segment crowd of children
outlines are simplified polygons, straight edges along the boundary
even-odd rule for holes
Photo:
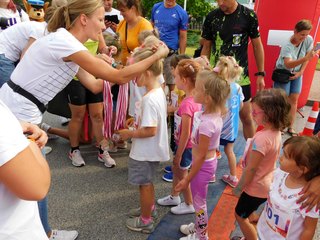
[[[244,98],[241,88],[237,83],[243,73],[243,69],[232,56],[221,56],[212,69],[206,56],[193,59],[185,55],[175,55],[171,57],[171,65],[176,87],[167,97],[163,88],[163,58],[168,55],[169,50],[159,38],[155,31],[149,30],[141,32],[138,38],[140,46],[132,50],[124,69],[115,69],[111,58],[101,59],[91,56],[83,45],[89,38],[96,41],[101,40],[103,25],[104,10],[100,2],[95,0],[86,1],[70,0],[67,6],[58,8],[49,22],[47,28],[50,34],[35,42],[26,53],[8,81],[0,90],[0,111],[10,119],[15,119],[4,104],[6,104],[17,118],[36,124],[41,123],[44,106],[62,89],[68,85],[72,77],[77,74],[79,80],[76,84],[93,92],[101,92],[105,87],[105,81],[122,84],[131,81],[129,115],[133,116],[133,121],[117,131],[119,141],[132,140],[128,163],[128,183],[139,187],[140,203],[138,207],[130,210],[126,225],[131,230],[146,233],[152,233],[156,226],[154,220],[157,216],[156,202],[162,206],[172,206],[170,212],[178,215],[195,213],[195,222],[181,225],[180,230],[185,236],[181,240],[208,240],[208,226],[207,197],[209,183],[215,181],[218,164],[218,146],[223,145],[228,162],[230,173],[222,176],[222,180],[233,188],[233,195],[239,198],[235,210],[235,217],[244,236],[233,238],[250,240],[263,239],[313,239],[319,216],[319,201],[315,200],[305,208],[306,201],[302,202],[300,195],[311,187],[311,183],[320,178],[320,140],[315,137],[295,136],[285,141],[280,155],[282,143],[281,131],[290,125],[290,101],[282,89],[271,89],[261,90],[251,99],[252,117],[261,130],[256,132],[253,137],[247,139],[247,148],[242,157],[243,172],[239,181],[236,175],[237,160],[233,149],[239,130],[239,114]],[[23,154],[32,156],[32,160],[40,162],[46,173],[43,179],[47,181],[40,194],[32,193],[32,197],[28,197],[14,186],[18,180],[10,178],[11,164],[20,159],[19,153],[4,145],[0,150],[3,157],[0,162],[0,191],[5,192],[13,189],[13,196],[6,194],[8,198],[32,200],[30,207],[34,210],[35,228],[40,239],[47,234],[51,238],[51,230],[44,232],[42,228],[36,202],[44,198],[48,191],[50,183],[49,169],[35,144],[27,142],[22,133],[28,124],[22,122],[22,132],[17,121],[11,123],[6,120],[2,123],[17,130],[14,134],[20,141],[18,145]],[[171,145],[173,155],[170,178],[163,176],[167,180],[172,178],[172,185],[170,194],[155,201],[154,179],[160,162],[170,161],[170,152],[168,130],[168,120],[172,128]],[[86,103],[76,102],[71,110],[74,115],[81,115],[75,131],[73,117],[70,123],[69,139],[71,143],[70,157],[74,166],[85,166],[79,150],[79,132]],[[110,148],[102,133],[102,96],[90,103],[99,102],[99,122],[96,137],[99,144],[99,158],[108,168],[117,165],[107,152]],[[256,227],[249,217],[264,203],[264,207]],[[1,125],[0,137],[2,141],[11,134]],[[38,131],[45,145],[46,139],[44,132],[33,126],[31,133]],[[33,58],[37,51],[41,51],[46,62]],[[0,238],[5,234],[1,226],[8,220],[0,217]],[[26,98],[16,91],[17,87],[28,93]],[[56,81],[55,87],[51,80],[57,78],[58,71],[61,81]],[[26,204],[24,200],[19,200],[18,204]],[[276,169],[278,157],[280,166]],[[93,75],[102,78],[96,80]],[[184,200],[179,197],[181,192]]]

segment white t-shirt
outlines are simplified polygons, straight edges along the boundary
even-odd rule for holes
[[[161,87],[149,91],[145,96],[143,96],[141,101],[137,102],[136,106],[135,125],[137,129],[144,127],[157,127],[157,131],[156,135],[152,137],[142,138],[132,138],[132,143],[131,150],[129,156],[133,159],[139,161],[148,161],[152,162],[161,161],[168,161],[170,157],[169,154],[168,138],[167,127],[167,109],[166,98],[164,92]]]
[[[105,12],[105,16],[116,15],[118,16],[119,23],[122,19],[123,21],[123,16],[121,14],[119,10],[112,8],[110,12]],[[112,34],[113,35],[117,34],[109,27],[110,28],[108,28],[103,32],[106,33],[107,33],[107,32]]]
[[[80,51],[87,51],[83,44],[64,28],[61,28],[56,31],[36,40],[30,47],[11,75],[11,80],[18,85],[30,93],[45,105],[58,93],[67,86],[76,74],[78,72],[79,66],[72,62],[64,62],[62,59]],[[40,123],[42,119],[42,114],[36,105],[18,93],[16,93],[5,83],[0,89],[0,98],[10,109],[19,120],[22,120],[36,124]]]
[[[133,117],[135,112],[135,103],[141,100],[144,94],[146,94],[146,88],[144,87],[139,87],[132,81],[130,81],[129,84],[130,93],[129,98],[129,105],[128,114]],[[164,79],[163,74],[161,74],[158,80],[160,85],[161,85],[165,82]]]
[[[48,239],[41,223],[39,215],[38,206],[36,201],[25,201],[18,198],[7,189],[5,185],[0,182],[0,239],[5,239],[24,240],[28,239],[37,240],[41,240]],[[29,144],[29,142],[23,134],[21,126],[17,120],[7,107],[0,100],[0,116],[1,114],[0,123],[0,167],[1,167],[8,162],[20,152],[26,148]]]
[[[45,35],[46,22],[27,21],[25,22],[19,23],[4,30],[0,35],[0,54],[4,54],[6,58],[14,62],[19,60],[22,52],[31,37],[32,38],[37,39]]]
[[[20,18],[20,14],[18,10],[14,13],[11,9],[0,8],[0,17],[3,17],[8,19],[8,25],[11,26],[18,23],[28,21],[30,21],[27,13],[21,9],[21,16]],[[3,31],[0,27],[0,33]]]
[[[265,208],[260,217],[257,228],[259,239],[264,240],[283,240],[287,239],[294,240],[299,240],[303,227],[303,223],[306,216],[313,218],[319,218],[319,209],[317,212],[314,207],[310,212],[306,213],[306,209],[299,210],[301,205],[296,203],[300,195],[299,194],[302,188],[291,189],[286,186],[285,183],[288,173],[284,172],[278,168],[275,171],[274,178]]]

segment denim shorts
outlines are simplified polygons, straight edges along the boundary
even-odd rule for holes
[[[12,73],[15,68],[15,62],[12,61],[7,58],[6,58],[4,54],[0,54],[0,88],[5,82],[9,81]]]
[[[296,79],[292,80],[287,83],[284,83],[274,82],[273,87],[276,88],[280,88],[284,90],[288,97],[291,94],[299,94],[301,93],[302,85],[302,76],[301,76]]]
[[[128,182],[133,185],[148,185],[153,183],[153,180],[157,169],[159,165],[159,162],[143,161],[141,161],[135,160],[129,157],[128,166]]]
[[[180,164],[180,169],[181,169],[185,170],[190,168],[192,161],[192,148],[186,148],[183,153],[182,156]],[[176,148],[174,153],[176,153],[177,147]]]

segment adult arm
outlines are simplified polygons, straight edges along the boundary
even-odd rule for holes
[[[187,44],[187,31],[185,30],[179,30],[179,51],[180,49],[179,53],[181,54],[185,54],[185,52]]]
[[[40,151],[38,147],[34,142],[30,142],[28,146],[9,161],[0,167],[0,182],[6,186],[9,190],[19,198],[26,200],[39,200],[43,199],[46,195],[49,189],[50,183],[50,172],[49,167],[46,161]]]
[[[264,66],[264,50],[262,42],[260,37],[255,38],[251,39],[252,43],[255,60],[258,71],[258,72],[262,72],[265,71]],[[256,85],[258,90],[263,90],[265,86],[264,77],[262,76],[258,76],[257,78]]]
[[[258,166],[263,158],[264,156],[263,154],[257,151],[253,150],[252,150],[248,159],[246,168],[244,168],[241,178],[237,186],[233,189],[233,193],[234,195],[239,197],[240,195],[247,185],[251,183],[256,173]]]
[[[69,56],[64,59],[66,61],[72,61],[79,65],[82,68],[94,76],[113,83],[122,84],[129,82],[132,79],[139,74],[140,74],[147,70],[155,61],[159,60],[164,57],[168,55],[168,48],[163,44],[158,46],[157,50],[154,54],[147,58],[137,63],[131,65],[119,70],[114,68],[104,61],[92,55],[87,51],[80,51],[73,54]]]
[[[212,46],[212,42],[211,40],[207,40],[203,38],[202,42],[203,44],[202,50],[201,52],[201,56],[203,55],[207,57],[210,61],[211,51]]]
[[[307,211],[310,211],[313,207],[317,205],[317,208],[320,208],[320,176],[317,176],[308,182],[300,193],[302,196],[298,199],[297,204],[301,203],[301,207],[303,208],[307,208]]]

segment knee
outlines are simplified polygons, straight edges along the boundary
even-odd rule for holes
[[[90,119],[94,122],[103,122],[103,117],[102,113],[93,113],[95,114],[90,114]]]

